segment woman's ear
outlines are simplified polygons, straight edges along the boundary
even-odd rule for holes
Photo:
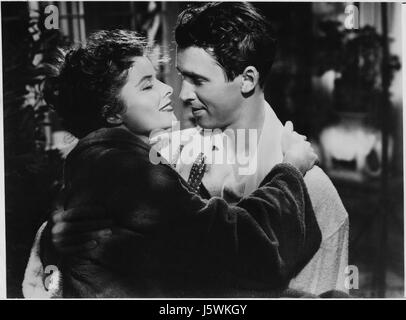
[[[257,70],[254,66],[249,66],[244,69],[244,70],[242,74],[241,87],[241,91],[243,94],[247,94],[253,91],[257,85],[259,81],[259,74]]]
[[[121,115],[116,113],[112,113],[111,111],[111,107],[107,105],[105,105],[102,109],[102,115],[106,121],[108,123],[112,125],[119,125],[123,123],[123,120]]]
[[[121,115],[117,114],[116,115],[108,116],[106,119],[106,121],[110,124],[117,125],[121,125],[123,122]]]

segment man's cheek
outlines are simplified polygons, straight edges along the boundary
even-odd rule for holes
[[[209,85],[206,85],[199,88],[196,88],[195,93],[199,101],[200,101],[206,105],[210,105],[213,101],[214,102],[220,98],[221,94],[219,96],[219,91],[217,87],[212,85],[208,86]],[[224,94],[224,92],[221,93]]]

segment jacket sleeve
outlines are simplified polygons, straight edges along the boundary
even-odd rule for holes
[[[304,179],[312,202],[316,217],[322,233],[322,242],[318,251],[312,259],[300,273],[297,277],[290,282],[289,287],[293,289],[299,289],[306,288],[307,291],[317,295],[330,290],[338,290],[349,293],[345,286],[345,280],[346,274],[345,269],[348,265],[348,253],[349,223],[348,214],[335,187],[323,170],[316,166],[307,173]]]
[[[207,201],[189,191],[188,187],[178,174],[169,166],[152,164],[134,157],[132,153],[114,152],[104,152],[103,157],[91,162],[92,166],[81,166],[72,178],[71,193],[64,208],[94,204],[105,205],[115,219],[112,238],[102,240],[97,248],[77,257],[65,257],[66,265],[83,266],[83,261],[90,261],[91,266],[96,264],[115,274],[187,274],[199,274],[212,275],[220,279],[226,279],[230,283],[237,282],[242,286],[268,289],[286,287],[288,283],[310,260],[319,247],[321,236],[301,173],[288,164],[277,165],[266,177],[257,190],[234,206],[217,196]]]
[[[200,257],[202,261],[213,261],[212,267],[228,276],[237,279],[245,279],[248,285],[277,287],[284,286],[307,264],[319,248],[321,240],[321,234],[304,181],[300,172],[292,166],[285,164],[279,164],[268,174],[257,190],[234,206],[229,205],[221,198],[215,198],[205,201],[196,196],[192,196],[190,203],[190,226],[193,226],[196,242],[195,246],[200,248],[199,252],[205,253]]]

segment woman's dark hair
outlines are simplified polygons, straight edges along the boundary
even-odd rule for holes
[[[241,2],[216,2],[196,5],[192,5],[180,14],[175,31],[175,37],[177,45],[181,49],[185,49],[192,46],[196,46],[209,51],[223,68],[227,76],[228,80],[233,80],[237,76],[243,73],[244,69],[248,66],[255,66],[259,73],[259,83],[262,88],[273,64],[276,48],[276,41],[272,36],[271,27],[269,23],[259,11],[249,3]]]
[[[132,58],[145,55],[147,51],[146,41],[135,32],[123,30],[114,30],[110,31],[98,31],[90,35],[85,46],[81,46],[68,51],[60,66],[58,75],[52,79],[57,89],[57,96],[51,103],[61,118],[64,128],[77,137],[80,138],[97,129],[111,125],[107,123],[106,118],[109,114],[117,114],[124,111],[124,107],[118,96],[120,90],[125,83],[128,75],[128,70],[134,62]]]

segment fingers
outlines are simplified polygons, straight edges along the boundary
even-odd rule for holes
[[[299,134],[298,132],[294,131],[293,123],[291,121],[287,121],[285,124],[284,129],[286,133],[294,133],[292,134],[296,137],[299,137],[305,140],[307,140],[307,137],[304,135]]]
[[[66,210],[60,209],[54,212],[52,218],[55,224],[59,222],[65,222],[86,220],[93,219],[100,219],[107,216],[107,211],[103,207],[93,206],[88,207],[78,207],[71,209]]]
[[[307,137],[298,133],[295,131],[291,131],[287,132],[288,131],[284,132],[285,139],[287,139],[287,143],[288,142],[291,144],[302,141],[306,141],[307,139]]]
[[[110,237],[112,234],[112,230],[107,228],[101,230],[90,232],[83,233],[74,235],[75,236],[65,237],[59,236],[59,235],[52,237],[52,241],[55,246],[59,248],[76,245],[84,245],[88,243],[93,241],[97,243],[98,242],[103,239],[106,238]]]
[[[287,121],[283,129],[282,136],[281,144],[282,148],[282,153],[284,153],[289,149],[295,144],[302,141],[306,140],[307,138],[306,136],[298,134],[293,128],[293,124],[291,121]]]
[[[293,123],[291,121],[287,121],[285,124],[284,128],[284,132],[286,133],[290,133],[293,132]]]
[[[300,141],[302,140],[306,141],[307,140],[307,136],[303,135],[300,134],[295,131],[294,131],[291,133],[293,138],[297,140],[295,141]]]
[[[304,176],[308,170],[309,171],[317,163],[318,157],[311,145],[306,136],[298,134],[297,132],[292,132],[286,135],[289,140],[287,144],[283,145],[284,156],[284,162],[290,163],[301,171]]]
[[[300,147],[301,144],[306,152],[307,151],[309,153],[313,151],[312,147],[311,146],[310,142],[309,142],[305,140],[300,140],[300,141],[293,145],[293,147],[301,148]]]
[[[309,149],[309,167],[307,171],[313,168],[318,162],[318,156],[313,149],[310,144]]]
[[[108,238],[112,236],[112,230],[108,229],[80,234],[67,238],[57,236],[52,238],[53,244],[59,253],[64,254],[76,254],[85,251],[91,250],[97,247],[102,240]]]
[[[55,224],[52,228],[51,232],[53,237],[58,236],[63,237],[61,236],[72,235],[87,232],[96,231],[109,228],[113,224],[112,220],[105,219],[107,220],[100,220],[81,222],[59,222]]]
[[[313,162],[313,166],[320,164],[319,163],[319,159],[317,154],[313,151],[314,161]]]
[[[57,251],[63,254],[75,253],[92,249],[96,247],[101,239],[111,236],[112,232],[111,230],[113,223],[112,219],[108,219],[106,210],[101,207],[94,206],[90,207],[79,207],[67,210],[60,209],[54,212],[52,216],[53,224],[54,224],[51,230],[52,241]]]
[[[316,157],[314,165],[319,165],[320,164],[320,160],[317,154],[315,154],[315,158]]]
[[[63,246],[61,247],[57,246],[57,248],[60,254],[67,255],[75,254],[76,255],[93,249],[97,247],[98,244],[97,241],[93,240],[86,243],[78,245],[67,246]]]

